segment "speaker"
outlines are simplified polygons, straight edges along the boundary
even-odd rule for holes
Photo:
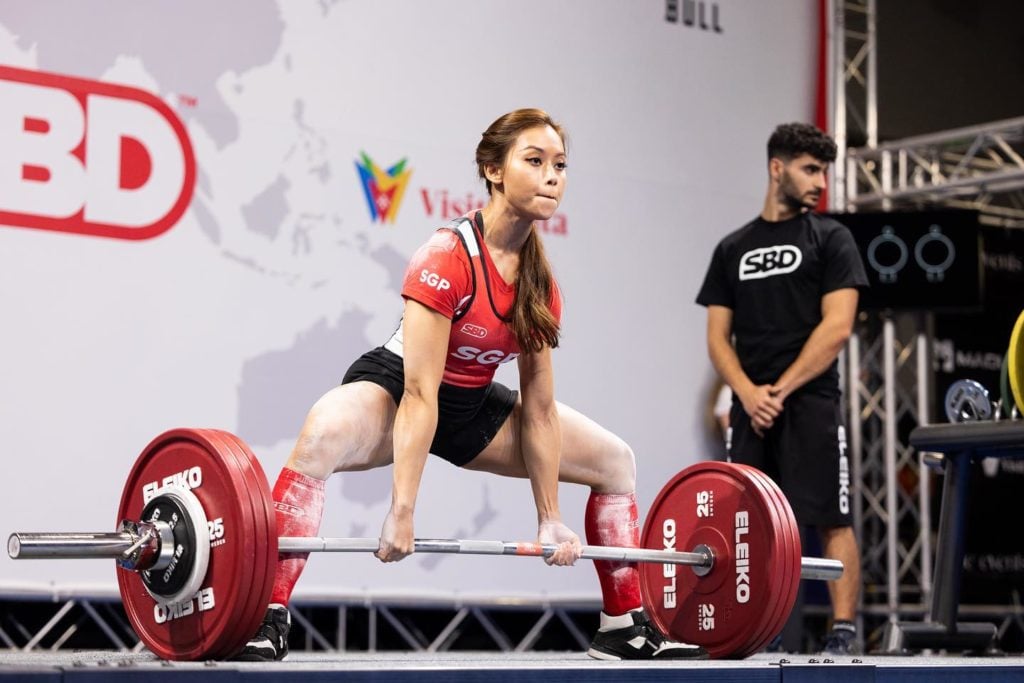
[[[911,212],[829,214],[848,227],[856,240],[870,284],[869,288],[861,292],[860,307],[866,310],[892,309],[896,310],[963,311],[980,310],[983,298],[983,270],[981,266],[981,235],[977,211],[943,209]]]

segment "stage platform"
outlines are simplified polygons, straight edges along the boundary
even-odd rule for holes
[[[993,683],[1024,682],[1024,657],[969,657],[935,656],[890,657],[870,656],[824,658],[820,656],[761,654],[739,661],[708,661],[688,663],[646,663],[598,662],[581,653],[470,653],[422,654],[410,653],[292,654],[286,662],[266,664],[223,662],[178,663],[161,661],[148,654],[124,654],[107,651],[31,652],[0,652],[0,682],[14,681],[87,683],[105,681],[119,683],[177,681],[196,683],[319,681],[431,683],[450,682],[496,683],[500,682],[625,681],[660,682],[664,681],[825,683],[918,682],[975,681]]]

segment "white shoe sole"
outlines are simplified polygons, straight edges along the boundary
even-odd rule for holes
[[[587,651],[587,655],[594,659],[606,661],[622,661],[621,657],[591,648]]]

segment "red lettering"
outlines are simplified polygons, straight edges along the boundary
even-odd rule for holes
[[[24,130],[27,132],[31,132],[44,134],[49,132],[50,128],[49,122],[43,119],[29,117],[25,117],[24,122]]]
[[[153,238],[174,226],[188,207],[194,189],[196,166],[193,151],[182,122],[159,97],[139,89],[55,74],[0,66],[0,171],[0,224],[133,240]]]
[[[549,219],[545,221],[539,221],[537,224],[539,230],[545,234],[564,235],[568,235],[568,223],[566,214],[556,213]]]
[[[482,209],[487,204],[488,200],[487,196],[476,195],[471,192],[457,198],[452,197],[447,189],[433,190],[423,187],[420,192],[424,210],[427,217],[435,217],[448,221],[455,219],[468,213]],[[568,220],[566,214],[556,213],[549,220],[537,222],[537,228],[543,233],[547,234],[564,236],[568,234]]]
[[[422,197],[426,214],[429,217],[433,217],[434,213],[434,206],[430,198],[430,191],[426,188],[421,188],[420,192]]]

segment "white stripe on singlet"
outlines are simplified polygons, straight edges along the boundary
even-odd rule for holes
[[[404,346],[403,339],[404,317],[395,332],[384,345],[384,348],[394,353],[400,357],[403,357],[403,350]]]
[[[471,220],[463,218],[458,223],[457,231],[462,235],[470,257],[479,256],[480,252],[472,222]]]

